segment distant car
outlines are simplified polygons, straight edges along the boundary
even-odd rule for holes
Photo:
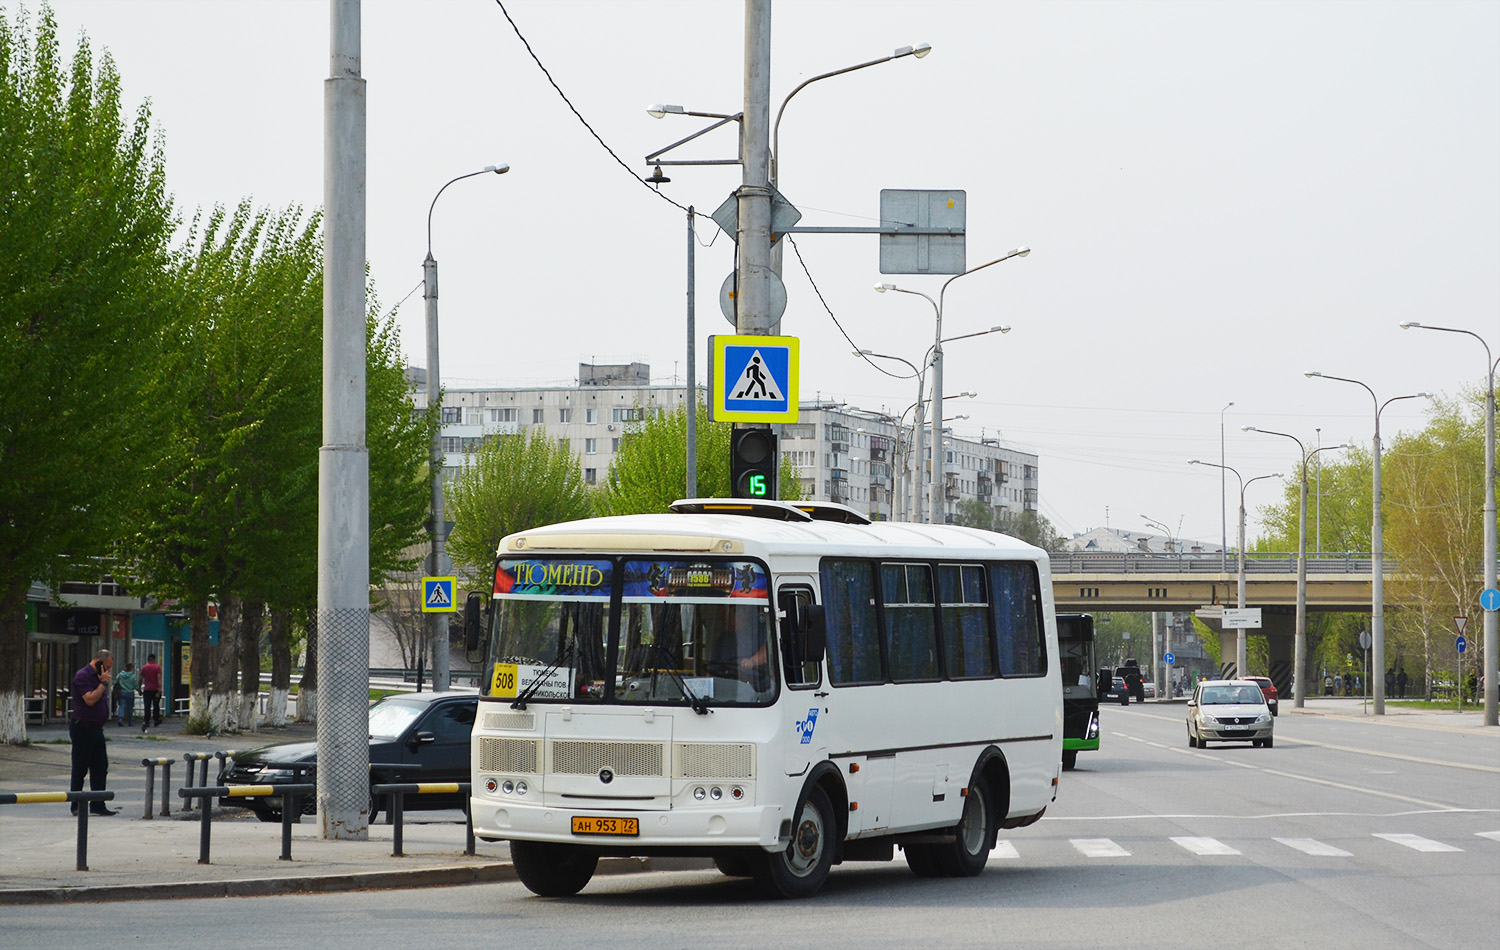
[[[476,693],[443,693],[392,694],[369,707],[371,784],[394,782],[468,782],[470,778],[470,739],[478,702]],[[299,742],[269,746],[237,754],[218,772],[218,785],[315,783],[317,742]],[[220,805],[249,808],[261,821],[281,821],[281,798],[240,797],[219,799]],[[463,793],[409,795],[404,798],[403,810],[464,808]],[[311,795],[301,803],[301,814],[314,814],[315,802]],[[389,803],[372,799],[371,819]],[[382,770],[381,765],[404,766]]]
[[[1151,680],[1143,680],[1142,685],[1142,692],[1143,698],[1150,699],[1155,699],[1157,695],[1156,684]]]
[[[1259,684],[1246,679],[1233,680],[1209,680],[1200,682],[1188,703],[1186,724],[1189,748],[1206,748],[1210,741],[1249,741],[1252,745],[1269,748],[1273,746],[1273,719]]]
[[[1271,678],[1260,676],[1243,676],[1242,679],[1257,683],[1261,689],[1273,718],[1279,714],[1278,708],[1279,704],[1277,688]]]
[[[1125,665],[1116,668],[1115,674],[1124,678],[1131,695],[1139,701],[1143,701],[1145,697],[1144,690],[1145,679],[1139,666],[1130,661]]]
[[[1116,698],[1121,705],[1129,705],[1130,689],[1124,678],[1116,675],[1109,675],[1107,670],[1103,670],[1100,677],[1099,698],[1101,702],[1108,698]]]

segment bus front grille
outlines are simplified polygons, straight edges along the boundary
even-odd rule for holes
[[[481,737],[479,741],[479,757],[478,770],[482,772],[523,773],[537,774],[537,742],[533,740],[487,737]]]
[[[484,728],[497,730],[532,731],[535,727],[535,715],[530,712],[505,712],[503,713],[486,713],[484,717]]]
[[[677,743],[674,749],[675,753],[673,777],[681,779],[735,779],[748,780],[754,778],[754,745],[749,743],[731,744],[691,743]]]
[[[607,768],[618,776],[647,777],[659,777],[664,775],[663,760],[663,746],[657,743],[558,740],[551,743],[551,769],[553,773],[563,775],[596,775]]]

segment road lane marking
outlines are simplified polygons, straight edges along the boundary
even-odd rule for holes
[[[990,857],[998,859],[1019,859],[1019,853],[1013,844],[1008,840],[998,840],[995,846],[990,853]]]
[[[1080,838],[1070,839],[1073,847],[1086,857],[1094,858],[1113,857],[1127,857],[1131,854],[1109,838]]]
[[[1393,759],[1402,761],[1491,773],[1500,774],[1500,767],[1457,762],[1333,744],[1304,739],[1290,737],[1283,735],[1278,738],[1283,744],[1287,743],[1370,756]],[[1112,732],[1115,737],[1152,744],[1148,740],[1140,739],[1124,733]],[[1153,716],[1152,718],[1166,719],[1169,717]]]
[[[1459,848],[1413,834],[1376,833],[1372,836],[1422,852],[1460,852],[1464,849]]]
[[[1492,831],[1490,832],[1480,832],[1476,833],[1477,836],[1500,842],[1500,831]]]
[[[1309,855],[1316,856],[1351,857],[1351,853],[1311,838],[1289,838],[1273,837],[1273,840]]]
[[[1183,848],[1197,855],[1207,856],[1218,855],[1240,855],[1242,852],[1213,838],[1204,837],[1172,836],[1171,840]]]

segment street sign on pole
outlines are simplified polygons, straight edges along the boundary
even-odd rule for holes
[[[1466,652],[1467,642],[1466,637],[1460,634],[1456,639],[1455,643],[1456,649],[1459,654]]]
[[[715,421],[754,423],[789,423],[798,420],[798,338],[789,336],[715,335],[709,338],[710,346],[709,417]]]
[[[1500,589],[1492,588],[1487,588],[1481,592],[1479,600],[1480,606],[1487,611],[1495,611],[1500,610]]]
[[[1370,650],[1372,643],[1372,638],[1370,630],[1362,630],[1359,634],[1359,643],[1362,650]]]
[[[1165,653],[1163,658],[1165,663],[1169,666],[1173,665],[1175,661],[1175,657],[1172,652]]]
[[[1221,615],[1221,626],[1225,629],[1258,629],[1262,627],[1262,608],[1235,608],[1223,607]]]
[[[1466,628],[1467,616],[1455,616],[1454,619],[1457,630],[1459,634],[1463,634]]]
[[[882,226],[896,226],[898,234],[880,234],[879,269],[881,274],[961,274],[965,272],[965,241],[966,191],[960,190],[881,189],[880,216]],[[907,235],[899,233],[901,227],[925,229],[928,233]],[[949,233],[930,233],[935,228],[947,228]]]
[[[454,595],[456,576],[433,576],[422,578],[423,599],[421,608],[423,612],[456,612],[457,608]]]

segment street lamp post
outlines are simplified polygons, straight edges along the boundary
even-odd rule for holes
[[[1477,334],[1467,330],[1427,325],[1415,322],[1401,323],[1402,329],[1417,328],[1465,334],[1478,340],[1485,347],[1487,368],[1485,426],[1483,558],[1484,583],[1490,588],[1500,588],[1500,577],[1497,573],[1497,533],[1495,480],[1496,462],[1495,418],[1495,374],[1500,361],[1495,360],[1487,342]],[[1490,726],[1500,725],[1500,681],[1500,619],[1500,611],[1485,610],[1483,615],[1484,683],[1484,724]]]
[[[876,285],[877,292],[894,291],[922,296],[933,306],[935,313],[935,330],[931,361],[933,370],[932,395],[932,433],[933,453],[932,460],[933,472],[929,503],[929,522],[936,524],[943,523],[942,494],[939,476],[943,462],[940,458],[942,442],[942,370],[943,348],[942,326],[944,297],[948,286],[956,280],[1015,257],[1026,257],[1032,251],[1028,246],[1021,246],[1000,257],[948,278],[942,285],[937,299],[918,291],[909,290],[887,283]],[[1009,332],[1007,327],[999,332]]]
[[[1245,561],[1246,539],[1246,513],[1245,494],[1247,486],[1257,480],[1283,477],[1282,473],[1254,476],[1247,482],[1236,469],[1230,466],[1193,459],[1188,462],[1221,469],[1221,480],[1225,471],[1235,474],[1240,487],[1240,496],[1238,528],[1237,591],[1237,607],[1242,610],[1246,607],[1246,570]],[[1236,662],[1237,676],[1245,676],[1248,665],[1246,628],[1237,628]]]
[[[1310,371],[1304,374],[1310,378],[1318,378],[1340,381],[1360,386],[1371,396],[1374,407],[1374,425],[1372,457],[1372,532],[1371,551],[1372,611],[1371,634],[1374,714],[1378,716],[1385,713],[1385,639],[1383,571],[1383,532],[1382,507],[1380,417],[1386,406],[1395,401],[1417,398],[1430,398],[1430,392],[1394,397],[1382,403],[1369,385],[1357,380]]]
[[[1293,689],[1295,708],[1303,708],[1305,704],[1306,624],[1306,513],[1307,491],[1307,465],[1309,454],[1300,439],[1291,434],[1262,429],[1251,426],[1243,426],[1242,431],[1260,432],[1292,439],[1299,447],[1301,471],[1300,488],[1299,522],[1294,654]]]
[[[438,270],[432,251],[432,215],[437,201],[447,187],[460,180],[489,173],[504,174],[511,168],[507,163],[500,163],[453,178],[439,189],[429,207],[427,222],[427,254],[423,264],[423,295],[426,307],[427,380],[426,384],[429,411],[436,405],[438,420],[430,445],[429,462],[431,470],[431,523],[432,543],[427,567],[431,576],[447,575],[447,558],[445,544],[443,457],[441,442],[442,409],[439,363]],[[446,613],[435,612],[427,615],[433,654],[433,687],[435,691],[447,690],[449,683],[448,655],[446,630],[449,618]]]
[[[929,347],[920,369],[905,358],[862,348],[854,351],[854,355],[866,358],[893,359],[909,367],[917,381],[917,400],[900,414],[903,421],[906,411],[915,408],[913,446],[910,460],[913,501],[912,506],[915,513],[920,482],[919,460],[922,449],[923,406],[926,401],[922,396],[926,369],[930,364],[933,349]],[[1007,324],[983,330],[948,338],[942,342],[948,342],[996,333],[1008,333],[1011,329]],[[890,284],[880,284],[875,287],[877,292],[900,289]],[[964,392],[959,397],[974,397],[978,393]],[[902,424],[898,419],[898,439]]]
[[[1227,531],[1225,509],[1226,505],[1225,484],[1225,474],[1221,469],[1221,572],[1227,568]],[[1236,403],[1230,400],[1221,410],[1221,453],[1220,468],[1224,470],[1226,460],[1225,456],[1224,419],[1224,413]]]

